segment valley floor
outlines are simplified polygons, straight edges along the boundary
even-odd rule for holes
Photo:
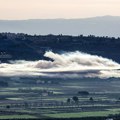
[[[7,87],[1,87],[0,90],[0,119],[71,119],[78,118],[83,120],[87,120],[87,118],[95,118],[95,120],[100,117],[100,120],[111,117],[119,116],[120,112],[120,81],[117,79],[108,79],[104,80],[96,79],[88,79],[66,80],[60,79],[62,80],[54,79],[32,78],[25,78],[10,80],[9,78],[5,78],[5,80],[9,83]],[[77,100],[75,101],[74,97],[75,98],[76,96]],[[3,80],[3,78],[0,79],[1,80]]]

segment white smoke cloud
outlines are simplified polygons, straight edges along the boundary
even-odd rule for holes
[[[36,61],[12,61],[8,64],[9,63],[1,63],[0,66],[0,76],[39,76],[58,77],[72,78],[76,77],[78,78],[81,77],[95,77],[104,78],[115,77],[119,78],[120,76],[120,72],[119,67],[120,69],[120,64],[117,63],[109,59],[101,57],[102,56],[92,55],[88,54],[77,51],[75,52],[67,52],[63,54],[59,54],[49,51],[44,54],[44,56],[49,58],[53,60],[51,61],[42,60]]]

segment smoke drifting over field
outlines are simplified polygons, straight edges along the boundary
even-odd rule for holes
[[[38,61],[12,61],[8,64],[9,63],[1,63],[0,66],[0,76],[38,76],[57,77],[63,77],[67,78],[82,77],[96,77],[103,78],[116,77],[120,77],[120,64],[117,63],[109,59],[101,57],[96,55],[92,55],[84,53],[78,51],[74,52],[70,52],[62,54],[52,53],[54,52],[49,51],[44,54],[44,56],[49,58],[53,60],[53,61],[40,60]]]

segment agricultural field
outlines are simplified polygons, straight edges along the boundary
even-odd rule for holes
[[[74,79],[76,80],[71,79],[67,80],[68,79],[63,79],[33,78],[20,78],[20,80],[19,81],[14,79],[14,81],[9,78],[5,78],[5,79],[8,83],[8,87],[0,87],[0,119],[6,119],[11,118],[9,119],[26,118],[73,118],[94,117],[106,116],[118,114],[120,113],[120,89],[119,84],[120,86],[120,81],[117,79],[103,79],[105,80],[97,79]],[[1,80],[3,80],[3,78],[0,79]]]

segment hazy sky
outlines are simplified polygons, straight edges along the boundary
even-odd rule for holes
[[[82,18],[96,16],[102,16],[107,15],[120,16],[120,0],[0,0],[0,19],[31,19],[50,18]]]

